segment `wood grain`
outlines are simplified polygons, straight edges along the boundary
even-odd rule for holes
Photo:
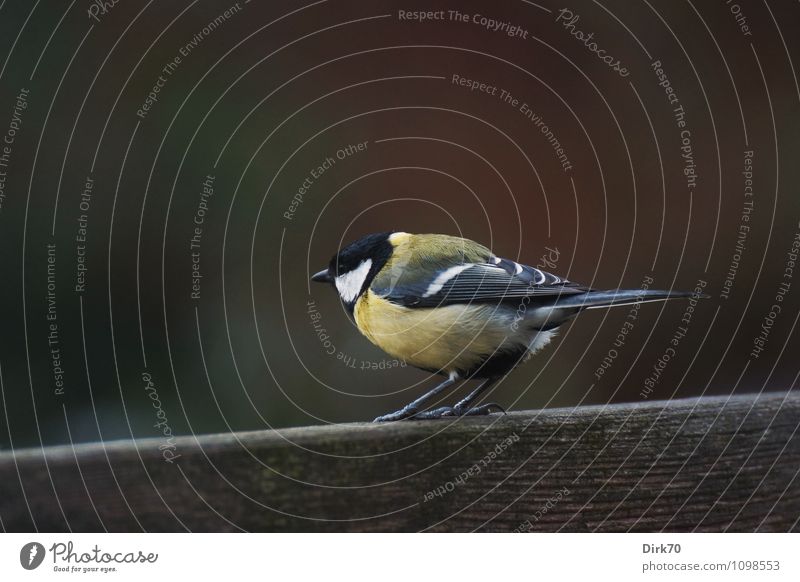
[[[386,425],[354,424],[178,438],[174,462],[164,461],[159,440],[122,441],[0,453],[0,517],[6,531],[238,531],[694,531],[797,531],[800,514],[800,438],[800,397],[796,391],[769,394],[521,412],[449,421],[405,422]]]

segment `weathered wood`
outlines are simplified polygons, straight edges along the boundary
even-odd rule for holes
[[[800,514],[800,438],[800,394],[791,392],[770,394],[522,412],[450,421],[406,422],[385,425],[355,424],[179,438],[174,462],[165,462],[158,439],[35,449],[0,453],[0,517],[6,530],[76,531],[277,530],[372,531],[376,530],[495,531],[659,531],[797,531]]]

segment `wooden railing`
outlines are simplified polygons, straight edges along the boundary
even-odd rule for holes
[[[0,452],[0,518],[6,531],[208,531],[231,530],[272,531],[419,531],[798,531],[800,514],[800,397],[797,392],[775,393],[522,412],[448,421],[403,422],[383,425],[354,424],[177,438],[170,457],[160,440],[117,441]]]

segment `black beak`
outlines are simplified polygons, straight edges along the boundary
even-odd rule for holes
[[[332,279],[327,268],[321,271],[315,274],[311,277],[311,281],[322,283],[332,283]]]

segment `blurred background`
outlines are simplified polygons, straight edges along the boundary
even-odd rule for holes
[[[795,264],[800,220],[799,173],[798,9],[795,2],[573,2],[568,9],[550,2],[258,2],[64,3],[47,0],[34,4],[13,0],[0,5],[0,378],[0,447],[12,447],[371,420],[417,397],[438,380],[393,360],[360,336],[330,288],[309,285],[308,275],[324,267],[338,248],[366,233],[387,230],[449,233],[478,240],[498,253],[598,288],[702,289],[711,299],[586,313],[562,330],[555,342],[496,386],[490,398],[513,409],[599,404],[793,388],[798,373],[800,274]]]

